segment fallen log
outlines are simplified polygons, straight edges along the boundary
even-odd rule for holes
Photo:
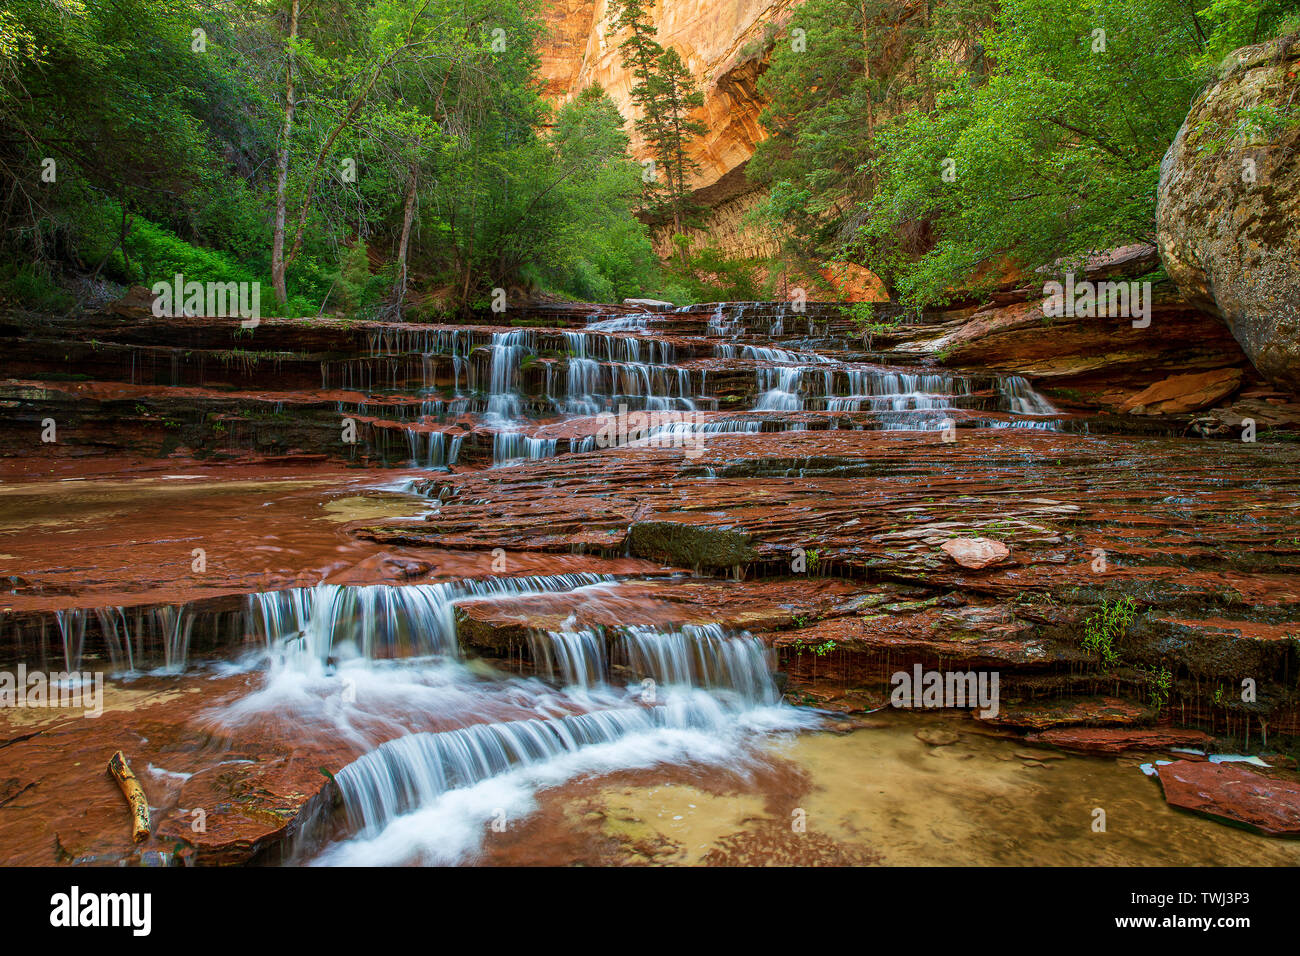
[[[109,761],[108,770],[117,782],[128,802],[132,813],[132,834],[134,842],[141,842],[149,836],[151,825],[150,810],[142,787],[130,768],[122,751],[117,751]]]

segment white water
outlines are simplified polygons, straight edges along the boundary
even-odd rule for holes
[[[269,719],[299,738],[336,738],[361,754],[334,776],[346,808],[349,836],[331,845],[307,851],[311,863],[353,865],[470,862],[502,815],[517,821],[536,807],[537,792],[582,775],[689,762],[722,765],[744,773],[761,738],[774,732],[814,726],[816,715],[781,705],[771,675],[772,655],[760,640],[710,624],[665,630],[645,625],[534,631],[529,642],[537,677],[509,677],[460,658],[455,617],[456,604],[514,598],[545,602],[549,595],[577,595],[585,605],[616,597],[618,582],[608,576],[578,574],[475,580],[401,586],[318,586],[252,595],[249,604],[267,673],[260,689],[206,716],[216,730]]]
[[[718,408],[718,400],[707,393],[708,368],[681,364],[677,340],[655,337],[648,330],[654,317],[638,314],[596,317],[582,330],[517,328],[504,331],[452,328],[389,330],[371,336],[371,356],[348,363],[322,363],[323,385],[396,389],[413,376],[423,397],[417,423],[405,428],[411,466],[445,470],[460,461],[466,433],[429,425],[478,413],[492,442],[492,465],[501,467],[579,450],[572,441],[561,442],[531,434],[529,411],[586,418],[617,410],[680,411]],[[1010,412],[1016,418],[975,420],[982,428],[1058,428],[1056,409],[1021,376],[998,376],[978,397],[970,379],[960,374],[917,371],[842,362],[806,348],[788,348],[737,341],[744,335],[783,335],[786,317],[781,304],[744,303],[677,310],[676,314],[699,315],[714,358],[755,363],[755,411],[781,413],[812,411],[871,414],[884,430],[936,430],[958,410]],[[407,421],[409,405],[357,406],[357,413]],[[442,397],[433,397],[436,381],[446,387],[449,362],[451,385]],[[771,424],[773,431],[802,430],[806,424]]]

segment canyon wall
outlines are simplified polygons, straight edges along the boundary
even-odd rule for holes
[[[763,106],[757,94],[757,82],[765,67],[765,36],[785,22],[798,0],[661,0],[652,11],[660,42],[677,50],[695,75],[706,102],[698,117],[709,129],[696,143],[692,153],[701,166],[694,183],[698,200],[711,209],[705,225],[697,234],[697,242],[713,242],[732,256],[755,257],[773,252],[769,239],[743,226],[742,217],[761,195],[746,178],[744,170],[758,141],[765,137],[757,119]],[[607,0],[549,0],[546,11],[551,33],[542,58],[542,72],[550,98],[561,104],[594,83],[604,87],[629,122],[632,117],[631,74],[622,67],[617,38],[610,26]],[[634,134],[632,148],[638,158],[645,156],[644,141]]]

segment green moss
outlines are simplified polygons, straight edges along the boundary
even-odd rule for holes
[[[726,568],[756,560],[758,555],[751,545],[751,536],[743,532],[667,521],[634,523],[628,534],[629,552],[634,556],[657,560],[684,567]]]

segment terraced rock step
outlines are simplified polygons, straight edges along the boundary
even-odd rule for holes
[[[1175,303],[1157,313],[1166,344],[1107,327],[1047,329],[1023,302],[914,317],[866,347],[839,307],[752,303],[679,309],[556,307],[435,325],[268,319],[249,333],[232,320],[104,315],[74,323],[10,316],[0,330],[13,361],[0,389],[0,471],[0,510],[14,530],[0,537],[0,664],[105,673],[110,688],[102,721],[43,715],[0,731],[13,768],[0,841],[31,862],[459,861],[475,844],[396,841],[403,825],[466,799],[463,824],[430,832],[478,834],[477,784],[527,804],[536,788],[570,785],[575,773],[625,771],[649,752],[688,766],[727,765],[755,747],[755,727],[802,729],[835,712],[846,725],[888,705],[899,671],[997,674],[1001,699],[967,728],[1048,751],[1161,754],[1280,740],[1300,732],[1300,446],[1286,440],[1292,397],[1268,392],[1212,339],[1198,351],[1168,342],[1196,336],[1197,320]],[[120,841],[96,767],[126,739],[159,815],[155,835],[138,851]],[[1259,416],[1257,441],[1210,441],[1197,433],[1233,437],[1246,411]],[[927,729],[929,750],[948,751],[962,736]],[[190,807],[210,809],[206,833],[191,828]],[[1004,337],[1026,361],[997,358]]]

